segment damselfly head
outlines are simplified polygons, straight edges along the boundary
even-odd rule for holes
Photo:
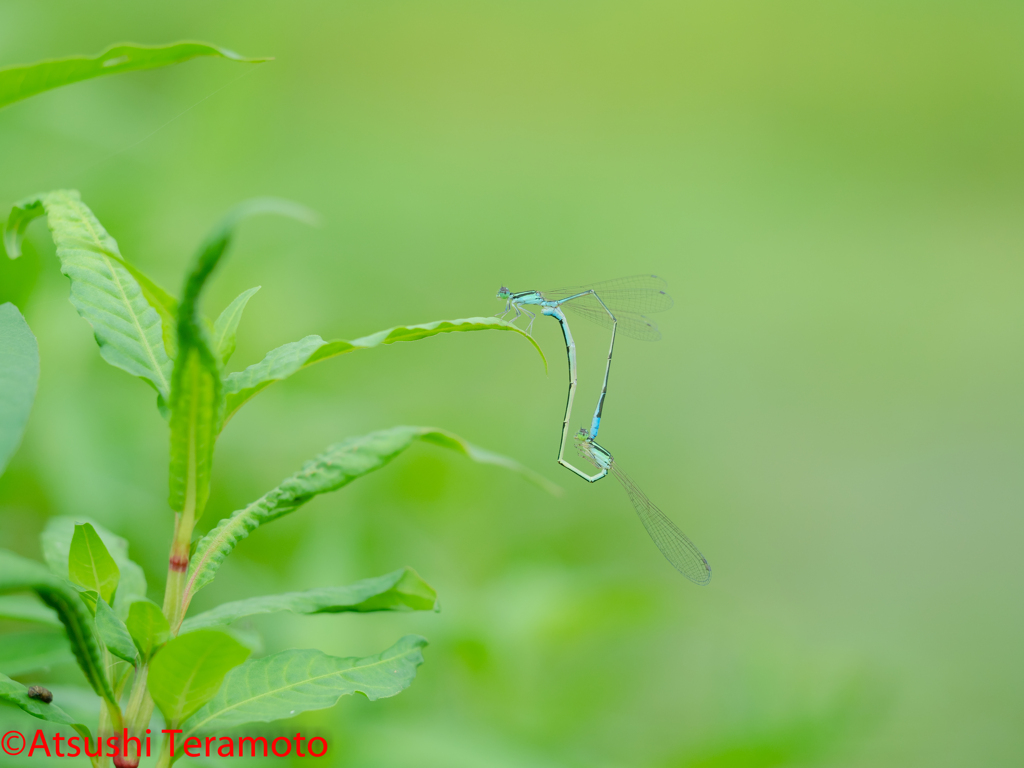
[[[502,285],[497,293],[496,298],[506,300],[510,298],[511,294],[510,289]]]

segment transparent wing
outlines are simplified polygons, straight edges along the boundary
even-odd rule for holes
[[[613,310],[618,323],[617,332],[635,339],[647,341],[658,341],[661,337],[661,333],[656,324],[648,318],[642,315],[620,310]],[[608,313],[592,295],[588,295],[561,305],[572,313],[583,317],[609,330],[612,326],[612,320]]]
[[[564,288],[540,292],[545,299],[557,301],[591,289],[599,294],[604,303],[615,313],[623,312],[643,315],[667,310],[672,307],[674,302],[667,292],[667,284],[663,279],[655,275],[635,275],[591,284]],[[574,304],[577,300],[569,303]]]
[[[672,566],[690,580],[699,585],[707,585],[711,578],[711,569],[705,558],[690,540],[661,510],[656,507],[625,473],[612,461],[611,472],[622,484],[635,508],[641,521],[654,542]]]

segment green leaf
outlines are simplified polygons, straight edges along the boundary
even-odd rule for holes
[[[476,317],[391,328],[351,341],[339,340],[327,342],[315,334],[269,351],[263,360],[241,371],[230,374],[225,380],[226,409],[225,424],[248,400],[273,383],[286,378],[304,368],[326,359],[358,350],[407,341],[415,341],[444,333],[488,330],[511,331],[528,339],[541,356],[547,370],[546,358],[534,338],[512,323],[496,318]]]
[[[176,355],[177,346],[176,331],[176,321],[178,304],[177,300],[144,273],[125,259],[118,253],[111,252],[108,255],[116,259],[120,265],[124,267],[138,283],[144,298],[156,311],[161,319],[161,335],[167,355],[173,359]]]
[[[207,281],[226,253],[240,221],[250,216],[262,214],[276,214],[309,221],[312,215],[309,210],[292,202],[271,198],[258,198],[239,204],[226,215],[204,242],[186,279],[177,319],[178,354],[174,365],[171,397],[170,442],[169,505],[176,511],[195,514],[192,523],[202,515],[208,495],[210,475],[215,441],[223,418],[223,395],[219,356],[214,350],[198,308],[199,299]]]
[[[70,584],[52,574],[42,565],[4,550],[0,550],[0,594],[13,591],[32,590],[50,607],[55,610],[64,626],[76,659],[86,678],[95,692],[116,708],[117,702],[104,671],[104,666],[100,646],[93,629],[93,618]]]
[[[20,675],[74,660],[67,638],[63,634],[51,632],[23,632],[4,634],[0,643],[0,672],[9,675]]]
[[[127,541],[121,537],[114,534],[93,520],[87,518],[77,519],[71,517],[57,516],[49,519],[40,538],[44,557],[51,571],[61,578],[70,578],[68,568],[70,549],[76,523],[89,523],[93,527],[117,565],[120,572],[120,580],[113,606],[117,616],[123,620],[127,617],[130,604],[135,600],[145,597],[147,589],[145,576],[141,567],[129,558]]]
[[[161,320],[161,336],[167,356],[173,360],[177,353],[177,338],[176,333],[178,301],[146,275],[123,258],[118,256],[119,263],[134,277],[138,284],[146,301],[156,310]]]
[[[3,240],[9,256],[15,259],[20,253],[20,242],[27,224],[45,213],[57,250],[62,272],[71,279],[71,302],[82,317],[91,324],[102,357],[109,363],[145,380],[153,386],[164,401],[170,394],[171,362],[162,343],[162,327],[160,315],[147,301],[136,279],[125,267],[116,242],[106,231],[74,190],[62,190],[32,196],[16,204],[9,217]]]
[[[350,585],[312,589],[306,591],[256,597],[224,604],[186,620],[180,628],[183,633],[207,627],[228,624],[241,618],[262,614],[286,611],[298,614],[408,610],[439,610],[436,593],[413,569],[407,567],[387,575],[363,580]]]
[[[189,341],[179,353],[174,370],[174,393],[171,400],[170,435],[169,506],[178,513],[189,507],[193,522],[202,515],[208,496],[213,453],[221,400],[220,378],[216,363],[204,341],[202,349]]]
[[[86,589],[95,591],[108,603],[112,602],[117,589],[120,576],[119,569],[91,524],[75,525],[69,556],[69,575],[72,582]]]
[[[166,617],[157,605],[147,600],[140,600],[131,605],[126,623],[127,629],[143,661],[147,661],[156,650],[166,643],[169,637],[169,625]]]
[[[0,673],[0,699],[18,707],[30,715],[39,719],[59,724],[70,725],[85,738],[91,738],[90,730],[85,724],[78,723],[55,703],[48,704],[36,699],[30,698],[27,694],[27,687]]]
[[[421,649],[428,643],[421,637],[410,634],[383,653],[361,659],[332,657],[317,650],[289,650],[245,663],[228,674],[221,689],[214,698],[183,725],[184,737],[195,733],[218,732],[230,727],[251,722],[268,722],[289,717],[300,712],[327,708],[335,705],[341,696],[362,692],[370,701],[396,695],[410,685],[423,658]]]
[[[262,636],[257,630],[245,628],[220,626],[219,630],[226,633],[248,649],[251,653],[262,654],[264,650],[264,645]]]
[[[95,617],[98,603],[101,599],[98,591],[86,589],[78,588],[79,597],[90,612],[93,617]]]
[[[181,42],[160,46],[146,46],[130,44],[113,45],[94,57],[76,56],[42,61],[28,65],[6,67],[0,70],[0,108],[24,98],[55,88],[97,77],[124,72],[156,68],[179,63],[199,56],[216,56],[247,63],[260,63],[270,60],[266,58],[245,58],[230,50],[198,42]]]
[[[213,345],[222,365],[226,365],[236,348],[236,339],[237,329],[244,310],[250,298],[261,289],[260,285],[242,292],[220,315],[214,324]]]
[[[10,303],[0,304],[0,475],[18,446],[27,423],[35,396],[39,377],[39,355],[36,339],[16,306]]]
[[[0,619],[25,621],[59,627],[62,626],[58,617],[53,611],[34,599],[27,596],[14,595],[0,597]]]
[[[115,615],[113,609],[102,599],[97,602],[95,615],[97,630],[108,651],[115,656],[136,666],[139,662],[139,655],[132,638],[123,622]]]
[[[384,466],[418,439],[460,452],[477,462],[497,465],[520,473],[552,493],[561,493],[559,487],[509,458],[481,449],[446,431],[427,427],[401,426],[349,439],[330,447],[323,453],[305,464],[302,469],[262,497],[224,519],[200,540],[189,565],[183,603],[186,607],[196,591],[210,582],[224,559],[240,541],[261,525],[293,512],[317,495],[339,489],[359,478]]]
[[[172,639],[152,657],[148,679],[149,690],[155,702],[162,712],[169,727],[175,727],[214,697],[220,687],[226,673],[243,662],[250,652],[227,634],[212,630],[202,630]]]

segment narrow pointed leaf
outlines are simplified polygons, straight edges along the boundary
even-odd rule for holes
[[[320,588],[303,591],[257,597],[222,604],[211,610],[188,619],[182,624],[181,631],[186,632],[212,626],[224,625],[245,617],[284,611],[300,614],[417,610],[439,610],[436,593],[413,569],[407,567],[387,575],[363,580],[350,585]]]
[[[145,299],[157,312],[161,320],[161,336],[167,356],[173,360],[176,356],[177,350],[176,323],[178,303],[176,299],[123,257],[119,257],[119,262],[135,279],[139,285]]]
[[[63,625],[53,610],[36,600],[27,596],[16,595],[0,596],[0,619],[11,620],[17,620],[59,627]]]
[[[74,658],[66,636],[60,633],[50,632],[21,632],[4,634],[0,643],[0,673],[8,675],[20,675],[68,662],[73,662]]]
[[[99,636],[103,641],[108,651],[115,656],[134,665],[139,664],[139,655],[131,636],[124,623],[115,615],[113,609],[101,598],[96,604],[96,625]]]
[[[127,629],[143,661],[147,661],[155,651],[167,642],[169,638],[169,624],[161,609],[155,604],[147,600],[140,600],[131,605],[126,623]]]
[[[96,591],[106,603],[112,602],[117,589],[120,573],[115,562],[91,524],[76,525],[69,554],[69,574],[72,582],[86,589]]]
[[[509,458],[479,448],[444,430],[426,427],[401,426],[350,439],[332,446],[270,492],[224,519],[199,542],[189,564],[183,604],[187,607],[189,601],[196,591],[210,582],[224,559],[240,541],[261,525],[293,512],[317,495],[336,490],[365,475],[383,467],[418,439],[457,451],[480,463],[495,464],[520,473],[553,493],[561,493],[561,488]]]
[[[259,198],[239,204],[224,217],[202,245],[185,282],[177,319],[177,357],[174,364],[171,401],[170,438],[169,504],[174,511],[193,510],[196,521],[201,515],[207,501],[215,440],[223,418],[223,391],[220,371],[221,363],[199,312],[199,299],[208,280],[226,253],[239,223],[247,217],[262,214],[276,214],[306,220],[312,215],[307,209],[294,203],[274,198]]]
[[[68,567],[71,543],[76,523],[89,523],[93,528],[116,563],[120,574],[120,580],[113,606],[116,614],[123,620],[127,617],[130,604],[137,599],[145,597],[147,589],[146,580],[142,568],[129,557],[127,540],[111,532],[93,520],[86,518],[77,519],[69,517],[58,516],[49,519],[41,537],[41,542],[44,558],[51,571],[61,578],[69,578],[69,571]]]
[[[34,590],[43,601],[57,613],[64,627],[76,659],[86,678],[96,693],[116,707],[117,702],[104,671],[101,649],[93,628],[93,618],[70,584],[52,574],[42,565],[4,550],[0,550],[0,594],[15,591]]]
[[[250,298],[260,290],[260,285],[242,292],[220,315],[214,325],[213,342],[215,350],[222,364],[226,365],[236,349],[236,339],[238,326],[245,308]]]
[[[226,673],[243,662],[250,651],[225,633],[212,630],[203,630],[174,638],[155,654],[150,664],[148,680],[149,691],[170,727],[175,727],[214,697],[220,687]]]
[[[0,475],[4,470],[9,460],[17,448],[25,429],[36,393],[39,375],[39,355],[36,339],[16,306],[10,303],[0,304]]]
[[[136,278],[125,268],[116,242],[106,231],[74,190],[61,190],[33,196],[17,203],[10,213],[4,239],[8,255],[15,259],[20,253],[20,241],[28,223],[45,213],[57,250],[62,272],[71,279],[71,302],[79,313],[92,327],[102,357],[109,363],[145,380],[152,385],[164,401],[169,396],[171,363],[163,345],[161,317],[145,298]]]
[[[58,724],[70,725],[85,738],[91,738],[90,729],[85,725],[77,722],[55,703],[47,703],[27,696],[27,687],[11,679],[5,675],[0,674],[0,700],[5,701],[18,707],[33,717]]]
[[[358,350],[407,341],[414,341],[445,333],[488,330],[511,331],[527,338],[541,356],[546,368],[547,364],[542,351],[532,336],[513,324],[498,318],[477,317],[391,328],[351,341],[342,340],[326,341],[316,335],[308,336],[296,342],[289,343],[268,352],[263,360],[241,371],[230,374],[225,381],[226,405],[226,423],[248,400],[273,383],[286,378],[304,368],[327,359]]]
[[[412,635],[403,638],[384,653],[360,659],[332,657],[317,650],[289,650],[260,659],[249,661],[228,673],[218,694],[183,725],[184,737],[197,733],[219,732],[227,728],[250,722],[268,722],[290,717],[301,712],[333,707],[343,695],[362,693],[371,701],[396,695],[412,683],[418,666],[423,662],[422,649],[427,643],[423,637]]]
[[[181,512],[187,506],[194,510],[195,520],[201,515],[208,497],[212,459],[217,430],[221,393],[219,373],[216,362],[205,343],[202,349],[190,341],[179,353],[175,366],[174,381],[174,394],[171,401],[170,438],[169,504],[173,510]]]
[[[51,89],[102,76],[137,70],[151,69],[175,64],[201,56],[214,56],[247,63],[259,63],[269,60],[265,58],[246,58],[228,49],[197,42],[180,42],[161,46],[148,46],[129,44],[113,45],[96,56],[76,56],[42,61],[28,65],[6,67],[0,70],[0,108],[14,102]]]

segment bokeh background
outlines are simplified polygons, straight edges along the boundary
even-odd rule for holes
[[[548,288],[650,271],[666,276],[676,301],[658,343],[620,342],[601,438],[636,481],[700,546],[715,570],[710,587],[697,589],[665,564],[614,481],[589,486],[554,465],[566,378],[557,324],[539,319],[534,333],[550,357],[549,376],[525,340],[504,333],[457,334],[332,360],[267,390],[230,424],[218,446],[212,499],[201,528],[260,495],[333,441],[398,424],[438,425],[530,465],[566,488],[558,499],[513,475],[419,445],[384,470],[259,531],[241,545],[195,604],[346,582],[412,565],[441,593],[441,614],[347,615],[252,621],[269,652],[300,645],[340,655],[375,654],[409,631],[431,639],[416,682],[397,698],[371,703],[357,696],[279,727],[329,736],[327,765],[375,767],[1015,766],[1024,754],[1021,565],[1024,218],[1024,8],[1001,2],[368,2],[94,2],[6,0],[0,6],[0,65],[100,50],[110,43],[201,39],[277,60],[257,67],[212,60],[93,81],[46,94],[0,111],[0,202],[58,187],[76,187],[130,259],[174,292],[203,233],[236,201],[267,193],[302,201],[322,214],[318,230],[275,218],[249,222],[205,301],[212,316],[243,289],[262,284],[242,323],[235,370],[308,333],[347,339],[399,324],[495,313],[497,287]],[[0,265],[0,299],[17,301],[39,338],[43,375],[27,438],[0,485],[1,546],[39,557],[36,537],[50,515],[89,516],[128,538],[159,599],[172,520],[166,500],[167,433],[148,387],[101,362],[88,327],[71,308],[44,225],[34,224],[24,260]],[[589,419],[607,339],[602,331],[578,323],[582,398],[575,422]],[[72,664],[29,676],[57,687],[82,683]]]

